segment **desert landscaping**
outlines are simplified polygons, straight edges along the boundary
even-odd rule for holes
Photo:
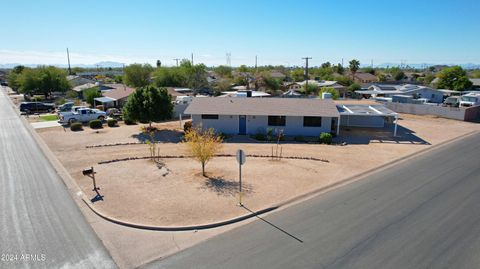
[[[298,196],[332,184],[407,155],[479,129],[479,125],[440,118],[401,114],[399,137],[392,137],[391,129],[344,129],[332,145],[309,143],[281,142],[282,157],[279,161],[266,157],[249,157],[248,155],[271,155],[272,147],[277,147],[275,142],[260,142],[244,137],[233,137],[226,139],[219,155],[230,155],[213,158],[206,166],[207,177],[202,176],[200,163],[188,157],[185,146],[181,141],[184,132],[180,122],[176,121],[154,124],[160,130],[155,134],[160,156],[170,156],[160,159],[160,164],[148,159],[123,160],[127,158],[149,157],[149,147],[144,143],[147,138],[141,131],[141,125],[122,125],[112,128],[105,126],[97,131],[86,127],[83,131],[75,132],[59,127],[40,129],[36,130],[91,200],[95,208],[110,216],[123,221],[160,226],[183,226],[204,224],[226,220],[247,214],[247,209],[255,211],[270,207]],[[247,155],[247,160],[242,170],[245,208],[238,206],[238,165],[234,156],[237,149],[243,149]],[[82,170],[91,166],[95,168],[100,197],[92,190],[92,179],[82,175]],[[289,159],[285,157],[307,157],[312,159]]]

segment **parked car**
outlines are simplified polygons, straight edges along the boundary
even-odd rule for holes
[[[97,109],[83,108],[81,108],[74,112],[67,114],[60,114],[60,120],[59,122],[63,124],[68,123],[70,124],[76,122],[88,122],[92,120],[98,119],[103,121],[107,116],[105,112]]]
[[[444,106],[453,107],[459,107],[460,101],[460,96],[449,96],[451,97],[447,97],[443,103]]]
[[[52,112],[56,109],[55,108],[54,104],[43,103],[39,102],[22,102],[20,105],[20,111],[23,112],[28,113],[26,114],[33,113],[48,112]]]
[[[74,103],[72,102],[69,102],[65,103],[59,106],[58,109],[59,112],[66,112],[71,111],[74,105]]]
[[[461,96],[460,101],[460,107],[468,107],[480,105],[480,94],[474,93],[471,93]]]
[[[67,115],[72,114],[76,112],[80,109],[84,109],[88,107],[85,106],[72,106],[70,110],[62,111],[58,111],[59,118],[62,115]]]

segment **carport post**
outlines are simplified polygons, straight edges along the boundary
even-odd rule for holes
[[[337,128],[336,135],[339,136],[340,128],[340,122],[341,116],[339,116],[337,122]]]
[[[394,137],[398,136],[397,135],[397,127],[398,115],[395,115],[395,120],[394,133]]]

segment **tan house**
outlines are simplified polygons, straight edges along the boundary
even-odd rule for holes
[[[378,78],[376,76],[369,73],[360,72],[356,72],[354,76],[354,82],[360,84],[366,84],[376,82],[378,81]]]

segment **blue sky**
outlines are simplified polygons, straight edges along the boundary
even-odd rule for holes
[[[372,1],[342,0],[288,0],[194,1],[144,1],[140,0],[94,1],[24,1],[20,0],[12,1],[0,0],[0,6],[5,7],[1,12],[2,30],[0,49],[0,64],[17,63],[66,64],[65,48],[69,47],[73,64],[91,64],[101,61],[114,61],[126,63],[139,62],[154,63],[158,58],[166,65],[174,65],[173,58],[189,58],[193,52],[196,61],[211,65],[226,64],[226,52],[231,52],[231,61],[234,66],[242,64],[253,65],[256,54],[259,64],[303,65],[301,57],[312,56],[312,66],[327,61],[337,63],[355,58],[368,65],[373,58],[374,64],[403,62],[410,63],[480,63],[480,23],[478,16],[480,9],[480,0]]]

